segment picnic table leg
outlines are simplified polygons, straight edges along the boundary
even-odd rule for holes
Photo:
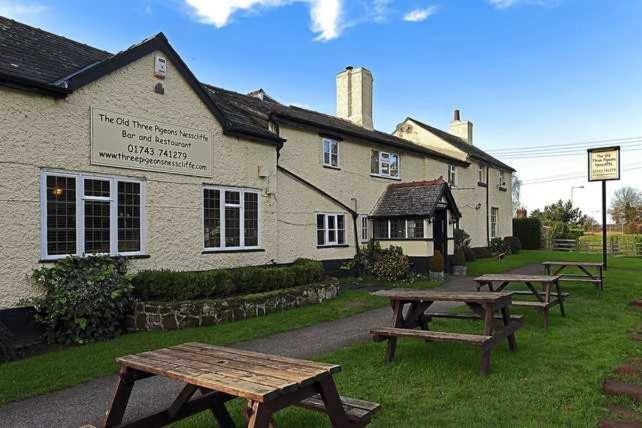
[[[235,425],[223,401],[221,400],[216,400],[210,410],[212,414],[216,420],[220,428],[235,428]],[[206,388],[199,388],[199,389],[203,395],[207,393],[211,392],[211,390]],[[249,417],[246,417],[246,421],[247,421]]]
[[[549,328],[549,308],[547,307],[543,309],[544,324],[544,328],[547,329]]]
[[[505,328],[509,328],[511,323],[510,309],[507,306],[501,309],[502,321]],[[515,351],[517,347],[516,340],[514,333],[511,333],[507,338],[509,346],[509,351]]]
[[[344,409],[338,392],[336,386],[332,377],[327,376],[319,382],[319,387],[321,396],[324,402],[326,411],[331,423],[334,428],[347,428],[350,424]]]
[[[121,367],[119,374],[119,378],[113,394],[112,400],[103,425],[104,428],[120,425],[122,422],[126,409],[135,381],[132,375],[131,370],[125,367]]]
[[[490,369],[491,357],[491,348],[489,347],[483,346],[481,352],[481,358],[480,375],[483,376],[487,375]]]
[[[599,277],[600,281],[599,286],[600,291],[603,291],[604,289],[603,269],[603,267],[601,266],[599,266]]]
[[[265,404],[257,402],[252,401],[248,402],[247,411],[249,418],[247,426],[249,428],[269,428],[272,426],[271,421],[271,412]]]
[[[555,280],[555,286],[559,303],[561,314],[563,316],[565,316],[564,300],[561,291],[560,287],[559,280]]]

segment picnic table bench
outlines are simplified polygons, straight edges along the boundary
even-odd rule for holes
[[[504,291],[510,284],[519,283],[525,284],[528,290],[520,291],[510,291],[514,295],[526,295],[535,297],[535,301],[515,300],[511,303],[515,306],[531,308],[542,311],[544,319],[544,327],[548,329],[549,323],[549,311],[552,306],[559,305],[562,316],[565,316],[564,300],[569,296],[569,293],[561,293],[559,282],[560,277],[557,275],[533,275],[511,274],[488,274],[475,278],[478,292],[486,285],[490,291]],[[541,284],[542,291],[537,290],[534,284]]]
[[[546,274],[551,276],[551,274],[560,276],[560,281],[568,281],[587,282],[592,283],[596,286],[598,290],[602,291],[604,288],[603,274],[604,264],[600,262],[588,262],[566,261],[546,261],[541,264],[545,267]],[[562,274],[562,271],[567,268],[571,268],[573,267],[578,268],[583,274]],[[552,268],[557,268],[553,273]],[[595,272],[591,272],[591,269],[595,269]]]
[[[384,362],[389,363],[394,359],[398,337],[422,339],[428,342],[451,342],[466,343],[481,348],[481,360],[480,375],[486,375],[490,368],[490,360],[492,348],[505,339],[508,341],[509,349],[514,352],[517,346],[514,333],[521,325],[521,316],[511,316],[510,307],[512,300],[512,293],[494,292],[442,292],[430,290],[404,289],[381,290],[371,294],[389,299],[393,310],[393,320],[392,327],[386,327],[371,329],[374,341],[382,341],[387,340],[387,349]],[[446,318],[458,318],[458,314],[425,314],[426,310],[436,301],[449,302],[459,302],[464,303],[473,311],[473,315],[460,314],[469,319],[480,320],[484,322],[484,334],[466,334],[428,330],[431,320],[442,315]],[[499,312],[499,316],[494,315]]]
[[[339,396],[332,376],[341,370],[340,366],[197,343],[187,343],[182,345],[116,358],[121,368],[111,404],[104,422],[104,427],[147,427],[164,426],[202,411],[210,410],[220,427],[234,427],[234,423],[225,406],[226,402],[235,398],[247,400],[245,412],[248,427],[269,427],[274,413],[290,405],[327,413],[333,427],[361,427],[367,425],[372,414],[379,409],[380,404]],[[171,405],[165,410],[123,424],[123,418],[135,382],[153,376],[161,376],[184,382],[185,386]]]

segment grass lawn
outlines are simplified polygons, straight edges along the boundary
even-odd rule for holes
[[[506,346],[497,346],[493,352],[491,374],[484,378],[478,376],[479,356],[477,349],[462,344],[428,343],[408,339],[400,341],[395,362],[388,366],[383,364],[385,343],[367,343],[343,349],[319,359],[323,361],[341,364],[344,370],[336,377],[341,394],[382,403],[382,409],[373,420],[372,427],[427,426],[452,427],[466,426],[539,427],[584,427],[595,426],[606,414],[605,407],[611,403],[620,403],[640,412],[642,408],[626,400],[605,398],[600,391],[601,381],[617,366],[629,358],[642,357],[642,343],[630,340],[631,332],[641,326],[642,314],[628,306],[629,301],[642,295],[642,259],[613,258],[606,276],[605,290],[602,296],[589,284],[563,283],[563,289],[571,293],[567,306],[567,318],[562,318],[558,311],[552,310],[550,330],[544,330],[541,315],[536,312],[513,310],[525,314],[525,324],[517,333],[518,349],[516,353],[509,353]],[[500,263],[493,259],[480,260],[469,265],[471,274],[505,271],[530,262],[540,262],[546,259],[597,259],[593,256],[536,251],[512,256]],[[296,409],[288,409],[275,416],[276,425],[281,427],[328,426],[327,419],[314,413]],[[480,324],[468,321],[438,320],[433,328],[466,332],[480,332]],[[213,418],[204,413],[174,424],[178,427],[199,428],[213,425]],[[240,403],[232,403],[231,410],[237,416],[240,411]]]

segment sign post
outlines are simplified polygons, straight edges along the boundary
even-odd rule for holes
[[[588,178],[589,182],[602,181],[602,245],[604,270],[607,270],[607,226],[606,181],[620,180],[621,167],[620,166],[620,146],[608,147],[588,149]]]

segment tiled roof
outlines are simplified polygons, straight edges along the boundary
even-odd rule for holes
[[[459,211],[451,194],[448,184],[440,177],[439,179],[430,181],[421,181],[393,184],[389,185],[380,198],[370,215],[372,217],[426,216],[431,217],[437,207],[440,200],[445,196],[448,201],[449,207],[456,217],[460,216]]]
[[[18,22],[4,17],[0,16],[0,73],[22,77],[42,83],[51,83],[97,62],[102,61],[110,57],[110,53]]]
[[[446,141],[458,149],[464,152],[473,159],[484,162],[499,168],[511,171],[515,171],[513,168],[497,159],[475,146],[456,136],[444,131],[421,122],[411,117],[409,119],[429,132]]]

